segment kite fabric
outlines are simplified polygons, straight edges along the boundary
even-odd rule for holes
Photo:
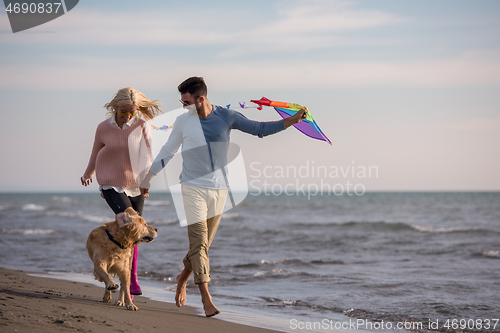
[[[151,127],[155,130],[168,131],[168,130],[173,128],[173,124],[169,126],[165,125],[161,126],[162,127],[158,127],[156,126],[151,124]]]
[[[280,114],[282,118],[287,118],[294,115],[294,114],[301,109],[307,109],[307,107],[302,106],[298,104],[282,102],[272,101],[264,97],[259,100],[251,100],[252,103],[258,104],[260,110],[264,106],[271,106]],[[311,115],[308,110],[306,118],[302,121],[293,125],[297,129],[304,134],[312,138],[328,142],[331,146],[332,144],[331,142],[321,130]]]

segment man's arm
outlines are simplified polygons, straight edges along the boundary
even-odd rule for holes
[[[172,132],[167,141],[162,148],[156,157],[150,168],[150,170],[143,181],[141,182],[140,187],[141,195],[145,197],[149,197],[148,191],[150,187],[150,183],[153,177],[157,175],[167,164],[172,158],[178,150],[182,143],[182,132],[183,122],[177,118],[172,128]]]
[[[279,121],[261,122],[247,119],[245,116],[238,112],[233,111],[234,122],[233,123],[232,128],[241,130],[243,132],[258,136],[261,138],[268,135],[274,134],[283,130],[301,121],[306,118],[307,114],[307,109],[300,109],[296,114],[292,116]]]

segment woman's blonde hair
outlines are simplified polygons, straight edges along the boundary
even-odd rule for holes
[[[107,115],[114,116],[116,113],[118,107],[129,105],[136,105],[139,112],[139,117],[143,116],[146,120],[150,120],[162,112],[156,99],[152,101],[145,97],[145,95],[139,91],[131,87],[126,87],[128,88],[123,88],[118,91],[110,102],[105,104],[104,106],[108,111]]]

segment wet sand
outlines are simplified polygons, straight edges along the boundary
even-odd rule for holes
[[[168,332],[188,333],[199,332],[207,333],[212,332],[265,333],[274,331],[222,321],[216,317],[206,318],[194,308],[186,306],[181,308],[176,307],[175,304],[155,301],[139,296],[135,297],[134,304],[139,307],[139,311],[131,311],[114,305],[114,301],[118,298],[118,293],[113,293],[113,299],[110,304],[101,302],[105,287],[100,288],[90,284],[47,278],[31,276],[31,272],[12,270],[0,268],[0,332],[27,332],[31,333],[74,332]]]

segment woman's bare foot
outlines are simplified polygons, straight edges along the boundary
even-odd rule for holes
[[[191,276],[191,271],[185,269],[176,277],[177,283],[176,293],[175,297],[176,305],[179,307],[185,306],[187,298],[186,293],[186,287],[190,274]]]

